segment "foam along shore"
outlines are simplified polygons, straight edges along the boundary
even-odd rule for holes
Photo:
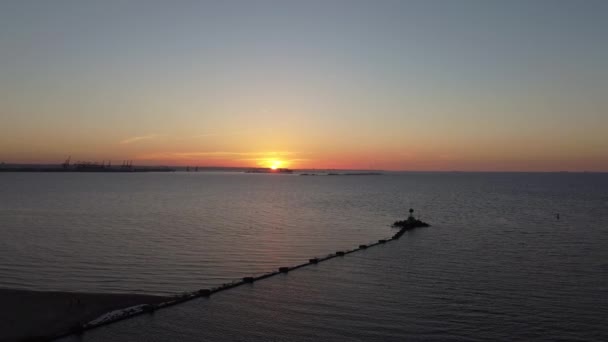
[[[0,289],[0,301],[2,305],[0,311],[0,341],[45,341],[55,336],[62,335],[76,327],[81,326],[85,323],[95,320],[113,311],[146,304],[156,304],[168,301],[170,297],[132,294],[108,294],[65,292],[49,292],[8,289]]]

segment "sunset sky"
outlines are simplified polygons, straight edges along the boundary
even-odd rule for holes
[[[550,171],[569,170],[608,171],[608,1],[355,1],[168,1],[54,1],[0,0],[0,163],[60,163],[71,154],[73,160],[134,160],[135,165],[266,166],[281,160],[281,167],[410,170]]]

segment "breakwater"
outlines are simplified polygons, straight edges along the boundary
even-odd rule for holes
[[[252,284],[261,280],[282,274],[286,274],[300,268],[318,264],[325,261],[360,251],[397,240],[406,232],[421,227],[428,227],[429,225],[410,216],[412,218],[404,221],[398,221],[392,226],[400,229],[390,237],[378,240],[368,244],[361,244],[357,247],[349,250],[340,250],[322,257],[315,257],[308,259],[308,261],[297,265],[280,267],[273,271],[256,276],[247,276],[240,279],[211,288],[200,289],[195,291],[187,292],[174,296],[171,300],[158,304],[144,304],[108,313],[95,320],[76,325],[65,331],[49,338],[51,340],[74,334],[81,334],[89,330],[143,314],[153,314],[155,311],[176,305],[198,298],[210,298],[213,294],[247,284]]]

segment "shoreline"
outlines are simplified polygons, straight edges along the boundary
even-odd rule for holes
[[[158,304],[171,300],[171,297],[135,294],[89,293],[53,291],[38,291],[0,288],[0,301],[3,305],[0,309],[0,342],[11,341],[44,341],[68,331],[74,327],[87,323],[109,312],[143,304]]]

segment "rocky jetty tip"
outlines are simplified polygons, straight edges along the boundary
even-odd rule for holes
[[[429,224],[418,219],[414,215],[414,209],[409,208],[409,215],[406,220],[396,221],[392,224],[392,227],[401,229],[398,232],[394,234],[393,239],[397,239],[403,235],[406,231],[422,227],[430,227]]]
[[[431,226],[427,223],[415,218],[413,214],[414,213],[414,209],[409,209],[409,213],[408,219],[399,221],[395,221],[392,225],[392,227],[397,228],[406,229],[410,229],[422,227],[427,227]]]

